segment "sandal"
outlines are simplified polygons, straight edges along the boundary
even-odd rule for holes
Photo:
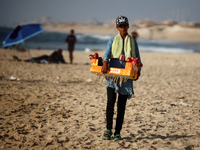
[[[105,140],[111,140],[112,131],[110,130],[105,130],[103,136],[101,137]]]
[[[121,134],[117,134],[114,136],[114,140],[123,140],[120,135]]]

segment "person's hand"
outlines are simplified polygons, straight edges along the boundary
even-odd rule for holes
[[[138,71],[137,74],[137,78],[135,79],[133,79],[133,81],[137,81],[138,80],[140,75],[140,71]]]
[[[109,67],[107,61],[104,61],[103,64],[101,72],[104,74],[108,72],[106,71],[109,71]]]

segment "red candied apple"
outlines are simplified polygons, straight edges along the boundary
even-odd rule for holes
[[[93,59],[94,57],[91,53],[89,56],[89,59]]]
[[[94,59],[98,59],[98,53],[95,53],[94,55]]]
[[[132,63],[135,59],[135,57],[131,57]]]
[[[135,60],[137,63],[138,63],[140,59],[136,57]]]
[[[132,61],[130,57],[128,59],[127,57],[127,62],[131,62]]]
[[[140,61],[138,64],[139,69],[140,68],[144,67],[143,66],[143,65]]]
[[[137,64],[137,62],[134,58],[134,60],[132,60],[132,64]]]

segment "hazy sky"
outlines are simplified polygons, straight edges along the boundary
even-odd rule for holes
[[[79,22],[86,23],[90,19],[95,19],[102,22],[106,22],[110,21],[114,19],[119,15],[123,15],[127,16],[131,20],[137,20],[144,19],[148,18],[157,21],[162,21],[168,19],[172,19],[176,21],[193,21],[200,22],[200,0],[0,0],[0,26],[7,25],[11,25],[26,21],[30,21],[34,19],[40,19],[43,17],[50,17],[54,19],[59,21],[70,22]]]

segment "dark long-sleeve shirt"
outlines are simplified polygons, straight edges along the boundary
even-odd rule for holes
[[[56,51],[52,53],[49,58],[49,62],[56,63],[60,63],[58,62],[65,63],[66,63],[64,59],[62,54],[59,55],[57,51]]]

